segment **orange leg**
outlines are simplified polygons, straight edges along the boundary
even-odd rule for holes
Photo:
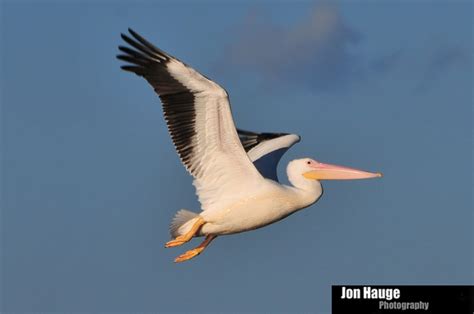
[[[170,247],[174,247],[179,246],[191,240],[196,233],[198,232],[200,228],[206,222],[200,216],[198,219],[193,225],[190,231],[183,235],[178,236],[178,237],[173,240],[169,241],[165,244],[165,247],[169,248]]]
[[[211,241],[217,237],[216,235],[208,235],[202,243],[197,247],[184,253],[176,258],[175,261],[176,263],[183,262],[192,258],[200,254],[211,242]]]

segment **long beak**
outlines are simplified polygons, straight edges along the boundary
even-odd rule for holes
[[[382,177],[382,173],[373,173],[355,169],[346,167],[328,164],[319,163],[313,168],[316,170],[312,170],[303,174],[304,177],[308,179],[323,180],[341,180],[362,179],[371,178]]]

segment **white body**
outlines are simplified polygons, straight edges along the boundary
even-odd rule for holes
[[[320,182],[315,180],[309,180],[303,177],[301,173],[306,166],[306,159],[301,159],[290,162],[287,169],[288,177],[293,186],[288,186],[280,184],[272,180],[263,178],[256,180],[251,188],[245,191],[251,190],[254,192],[240,195],[237,191],[232,194],[240,196],[238,200],[226,206],[203,211],[193,219],[189,220],[178,228],[176,235],[181,235],[187,233],[198,217],[202,217],[206,222],[201,229],[199,235],[221,235],[238,233],[263,227],[278,221],[297,211],[307,207],[314,203],[319,199],[323,192]]]
[[[264,179],[260,186],[253,195],[248,195],[232,205],[219,210],[209,211],[204,211],[200,215],[206,222],[201,229],[201,235],[207,235],[212,234],[216,235],[231,234],[257,229],[278,221],[299,210],[307,207],[317,201],[322,193],[321,184],[315,184],[313,190],[305,190],[293,187],[281,185],[269,179]]]

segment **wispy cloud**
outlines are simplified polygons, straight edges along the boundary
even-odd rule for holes
[[[380,56],[376,58],[369,63],[370,70],[374,71],[376,73],[385,74],[395,69],[402,61],[403,63],[402,57],[404,56],[404,52],[401,48],[397,50]]]
[[[321,90],[333,89],[348,84],[357,73],[360,65],[356,56],[351,51],[351,47],[358,44],[360,40],[360,35],[345,23],[337,7],[327,3],[320,3],[315,6],[304,19],[290,27],[281,28],[263,15],[255,12],[247,17],[239,28],[236,38],[229,46],[226,55],[226,61],[235,68],[245,68],[256,72],[266,81],[280,81],[302,85],[308,85],[312,88]]]
[[[443,77],[445,74],[454,69],[468,68],[472,67],[472,56],[468,49],[462,45],[444,44],[434,49],[424,65],[424,69],[419,83],[414,90],[416,92],[421,92],[431,88],[434,83]]]
[[[316,91],[339,91],[350,86],[367,83],[384,78],[394,78],[412,83],[408,88],[418,93],[427,90],[452,69],[472,66],[472,58],[470,50],[466,46],[449,44],[449,38],[435,38],[439,45],[434,48],[426,46],[417,47],[403,46],[397,42],[393,44],[392,51],[376,52],[364,53],[364,45],[371,39],[363,35],[350,25],[341,13],[337,5],[329,2],[318,2],[308,12],[293,24],[281,26],[260,11],[254,11],[247,15],[237,27],[223,55],[220,65],[235,76],[242,70],[256,75],[257,81],[269,88],[276,86],[300,87]]]

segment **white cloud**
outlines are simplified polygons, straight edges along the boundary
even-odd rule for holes
[[[235,40],[229,45],[226,55],[226,61],[229,65],[239,69],[243,67],[254,71],[267,81],[278,81],[291,82],[297,84],[309,85],[315,89],[329,89],[345,85],[357,73],[359,65],[356,58],[351,51],[351,47],[359,42],[359,35],[346,25],[337,7],[326,3],[319,3],[313,7],[307,16],[303,17],[301,21],[292,26],[283,28],[278,26],[264,15],[254,12],[245,19],[239,29]]]

